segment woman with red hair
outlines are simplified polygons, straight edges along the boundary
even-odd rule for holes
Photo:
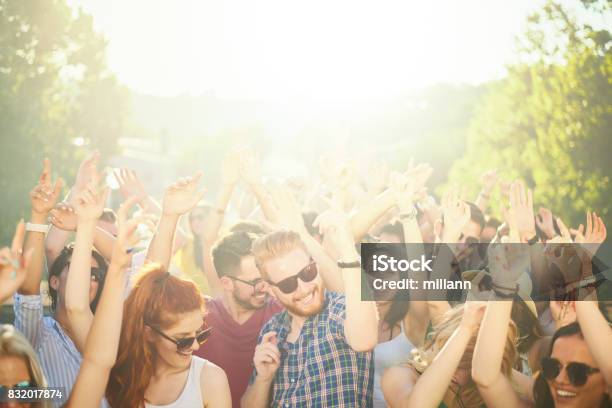
[[[204,327],[204,303],[202,295],[194,283],[171,275],[158,266],[146,267],[125,302],[122,330],[117,361],[112,370],[106,395],[108,401],[113,408],[158,407],[231,407],[231,400],[227,377],[221,368],[192,354],[204,343],[211,333],[211,329]]]

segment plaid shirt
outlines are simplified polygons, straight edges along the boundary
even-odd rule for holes
[[[277,345],[281,354],[281,362],[274,379],[270,407],[301,407],[308,408],[331,407],[364,408],[372,406],[373,384],[373,375],[372,352],[356,352],[348,345],[344,332],[344,323],[346,315],[345,296],[326,290],[324,307],[320,313],[307,318],[296,342],[290,343],[286,341],[290,328],[291,317],[286,310],[275,315],[262,329],[258,342],[260,344],[263,334],[272,331],[277,331]],[[254,381],[257,374],[254,369],[249,383]]]

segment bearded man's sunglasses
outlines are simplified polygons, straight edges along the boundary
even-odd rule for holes
[[[309,264],[302,269],[296,274],[290,277],[284,279],[276,283],[269,280],[267,280],[268,283],[279,288],[279,290],[286,294],[290,294],[294,292],[298,287],[298,278],[303,282],[311,282],[317,277],[318,273],[318,269],[315,261],[311,259]]]
[[[575,386],[581,386],[586,383],[590,375],[600,371],[598,368],[593,368],[586,364],[578,362],[571,362],[563,366],[557,358],[546,357],[541,360],[542,374],[546,380],[555,380],[564,368],[565,369],[570,383]]]
[[[182,352],[188,350],[192,345],[195,339],[200,346],[205,343],[208,339],[212,333],[213,328],[209,327],[196,333],[196,337],[188,337],[177,339],[172,338],[164,333],[159,329],[149,324],[145,324],[149,327],[159,335],[175,344],[177,347],[177,351]]]

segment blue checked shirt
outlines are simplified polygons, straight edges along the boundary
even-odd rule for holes
[[[23,334],[30,343],[37,354],[49,387],[63,387],[69,396],[77,377],[81,363],[82,357],[75,345],[55,319],[43,316],[42,295],[25,295],[15,294],[14,299],[15,327]],[[61,405],[59,401],[54,403],[57,408]],[[108,406],[104,400],[100,407]],[[68,401],[66,396],[64,402]]]
[[[300,407],[309,408],[330,407],[364,408],[372,406],[373,384],[373,375],[372,352],[355,352],[348,344],[344,333],[345,309],[345,296],[326,290],[324,307],[319,314],[308,317],[296,342],[292,343],[287,342],[291,318],[286,310],[277,314],[262,328],[258,342],[260,344],[263,334],[272,331],[277,331],[277,345],[281,354],[281,362],[275,376],[271,393],[271,407]],[[257,370],[253,370],[250,383],[255,380]]]

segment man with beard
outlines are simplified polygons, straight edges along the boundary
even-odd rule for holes
[[[325,237],[339,255],[338,265],[341,270],[345,288],[345,295],[325,290],[317,265],[308,252],[304,243],[296,232],[283,230],[272,233],[258,239],[253,245],[253,253],[262,276],[270,285],[269,289],[287,309],[275,316],[263,327],[253,359],[255,368],[251,377],[250,384],[242,399],[242,407],[368,407],[372,406],[373,378],[372,350],[378,341],[376,303],[361,300],[361,281],[359,256],[356,251],[348,222],[344,213],[321,214],[316,223],[325,233]]]
[[[267,284],[261,277],[251,252],[252,243],[257,236],[246,232],[233,232],[220,240],[212,250],[213,262],[223,289],[223,295],[214,299],[208,299],[206,307],[207,311],[206,322],[213,330],[211,337],[195,354],[210,361],[223,369],[228,377],[234,408],[240,407],[240,400],[247,386],[252,366],[251,362],[260,330],[272,315],[283,309],[276,301],[269,298],[266,292]]]

